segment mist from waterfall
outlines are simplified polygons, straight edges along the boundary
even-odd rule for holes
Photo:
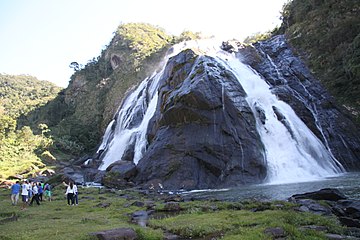
[[[265,147],[264,160],[267,166],[268,173],[266,181],[270,183],[295,182],[309,181],[335,175],[343,171],[341,166],[323,144],[300,119],[289,105],[279,99],[272,93],[268,84],[252,69],[243,63],[234,55],[220,49],[218,42],[214,44],[214,40],[203,40],[201,41],[191,41],[173,46],[172,56],[187,48],[195,48],[204,55],[213,57],[235,75],[247,94],[247,101],[256,119],[257,130]],[[125,100],[114,121],[109,124],[98,152],[103,151],[102,165],[98,168],[103,171],[112,163],[121,159],[128,146],[134,143],[134,163],[137,164],[145,152],[148,144],[146,138],[147,127],[156,109],[158,98],[158,86],[166,64],[164,64],[162,70],[145,79]],[[227,94],[225,87],[222,94]],[[140,115],[141,121],[138,121]]]

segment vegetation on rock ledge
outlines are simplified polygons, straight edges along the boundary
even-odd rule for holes
[[[309,65],[313,72],[336,99],[347,107],[360,123],[360,19],[360,6],[358,0],[345,0],[341,1],[333,0],[326,1],[310,0],[293,0],[284,6],[282,15],[283,21],[278,33],[285,33],[291,43],[297,51]]]

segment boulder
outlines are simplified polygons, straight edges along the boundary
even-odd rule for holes
[[[337,216],[341,224],[347,227],[352,228],[360,228],[360,200],[346,199],[346,197],[343,193],[336,189],[325,188],[318,191],[301,194],[297,194],[292,196],[289,200],[294,203],[299,204],[298,211],[307,212],[311,212],[316,214],[327,215],[333,214]],[[317,201],[325,201],[321,203]]]
[[[357,219],[355,219],[347,217],[339,217],[339,221],[340,221],[342,225],[344,225],[348,227],[351,227],[360,228],[360,221]]]
[[[342,200],[337,202],[339,207],[341,207],[344,213],[344,215],[346,215],[353,218],[360,219],[360,200],[350,199],[346,200]]]
[[[348,227],[351,227],[360,228],[360,200],[349,199],[345,200],[340,200],[336,202],[328,202],[332,209],[332,212],[337,216],[338,216],[340,222],[344,225]]]
[[[98,238],[96,239],[103,240],[133,240],[137,239],[137,235],[133,228],[118,228],[117,229],[113,229],[91,233],[89,234]]]
[[[265,229],[264,233],[267,235],[271,236],[274,239],[286,237],[286,234],[284,229],[280,227],[276,227],[274,228],[269,228]]]
[[[133,162],[125,161],[119,161],[112,163],[106,170],[107,172],[119,174],[122,178],[127,180],[135,176],[137,172],[136,167],[136,166]]]
[[[78,184],[82,184],[85,182],[84,179],[84,174],[81,169],[79,169],[76,167],[68,166],[62,169],[63,175],[63,179],[67,179],[71,180],[75,183]]]
[[[348,198],[347,197],[337,189],[330,188],[326,188],[318,191],[304,193],[302,194],[296,194],[292,196],[292,198],[297,199],[306,199],[321,200],[336,201],[344,199]]]
[[[311,212],[315,214],[322,215],[331,215],[332,213],[331,208],[323,205],[314,200],[308,199],[300,199],[295,202],[298,204],[300,204],[300,206],[298,209],[298,211],[305,212]]]

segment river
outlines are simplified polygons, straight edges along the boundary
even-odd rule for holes
[[[266,184],[250,185],[226,189],[206,190],[196,190],[182,193],[185,199],[189,198],[198,199],[211,199],[235,201],[248,200],[285,200],[295,194],[298,194],[315,191],[325,188],[335,188],[339,190],[349,198],[356,199],[360,199],[360,172],[346,173],[333,177],[325,178],[321,180],[306,182],[275,184]]]

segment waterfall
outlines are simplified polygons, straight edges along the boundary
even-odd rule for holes
[[[335,175],[342,172],[342,167],[322,143],[301,120],[289,105],[282,101],[278,100],[276,96],[271,93],[269,85],[252,69],[248,66],[240,62],[239,59],[227,53],[222,52],[217,57],[226,67],[234,73],[240,83],[243,87],[247,94],[247,101],[252,110],[257,122],[257,129],[260,135],[266,150],[266,159],[268,170],[267,182],[274,183],[309,181]]]
[[[266,151],[264,159],[268,168],[267,182],[274,183],[308,181],[334,175],[342,171],[341,166],[323,144],[300,119],[289,105],[279,99],[271,92],[268,84],[252,69],[233,55],[220,49],[219,44],[214,45],[213,41],[202,42],[192,41],[175,45],[171,55],[175,55],[185,48],[195,48],[205,55],[212,56],[221,64],[235,75],[247,94],[247,101],[256,119],[256,127]],[[109,124],[98,152],[102,149],[102,163],[99,169],[104,170],[112,163],[121,159],[127,148],[132,144],[134,149],[134,156],[133,161],[136,165],[145,152],[148,144],[146,138],[147,127],[156,110],[158,99],[158,89],[160,80],[166,65],[164,64],[162,70],[145,79],[125,100],[115,119]],[[227,93],[225,83],[222,89],[222,98]],[[224,105],[222,111],[226,111]]]
[[[159,72],[154,74],[150,77],[141,82],[139,86],[129,95],[128,95],[118,113],[114,120],[108,126],[99,149],[97,151],[103,150],[103,156],[102,163],[99,168],[99,170],[104,170],[112,163],[121,159],[128,145],[135,143],[134,153],[135,151],[134,162],[136,165],[144,152],[145,152],[147,143],[146,138],[146,132],[148,124],[155,111],[158,97],[156,90],[157,90],[159,80],[163,73],[163,69]],[[114,133],[112,138],[110,138],[110,133],[107,131],[115,125]]]

